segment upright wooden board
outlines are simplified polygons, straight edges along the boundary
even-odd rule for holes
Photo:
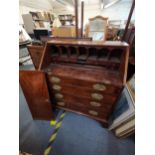
[[[20,71],[20,84],[22,88],[26,99],[30,110],[32,115],[34,119],[49,120],[55,117],[53,117],[52,109],[52,105],[50,101],[49,92],[48,94],[48,89],[45,77],[45,73],[40,71]]]
[[[32,45],[28,45],[27,47],[32,60],[36,70],[40,67],[39,66],[41,59],[44,48],[43,46]]]

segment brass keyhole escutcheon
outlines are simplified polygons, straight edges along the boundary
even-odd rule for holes
[[[54,85],[52,86],[53,90],[60,91],[61,90],[61,86],[57,85]]]
[[[45,102],[48,102],[46,103],[50,102],[49,99],[45,99]]]
[[[63,95],[59,93],[58,93],[56,94],[55,95],[56,99],[62,99],[63,97]]]
[[[102,91],[106,90],[106,86],[102,84],[94,84],[93,86],[94,90],[101,91]]]
[[[96,116],[98,115],[98,112],[91,110],[89,110],[89,114]]]
[[[90,96],[92,96],[92,99],[100,101],[101,100],[104,98],[103,95],[96,93],[94,93]]]
[[[55,83],[60,83],[61,79],[60,81],[60,78],[53,76],[50,78],[50,82]]]
[[[95,107],[100,107],[102,105],[98,102],[91,101],[90,104],[91,105]]]

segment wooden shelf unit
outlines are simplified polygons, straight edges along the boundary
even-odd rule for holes
[[[60,20],[62,25],[65,25],[67,21],[68,22],[71,24],[69,25],[71,25],[75,17],[76,16],[74,16],[71,14],[65,14],[63,15],[59,15],[59,20]]]

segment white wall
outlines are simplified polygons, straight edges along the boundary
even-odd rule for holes
[[[125,1],[121,1],[108,8],[104,9],[101,13],[102,16],[106,16],[109,17],[109,20],[127,20],[128,18],[129,13],[131,8],[132,2],[129,0],[129,1],[127,0]],[[135,19],[134,12],[132,18],[133,19]]]
[[[99,15],[106,17],[108,17],[110,21],[111,20],[127,20],[128,18],[129,13],[131,8],[132,2],[131,0],[120,0],[120,1],[108,8],[101,10],[99,5],[91,5],[93,6],[89,5],[90,6],[86,5],[85,4],[84,15],[84,24],[88,23],[88,19],[96,16]],[[74,11],[68,11],[65,9],[61,10],[63,9],[56,9],[54,10],[56,14],[66,14],[70,13],[74,14]],[[79,12],[79,22],[80,24],[81,9],[80,7]],[[134,14],[133,12],[132,20],[135,19]]]
[[[87,23],[89,18],[96,17],[94,16],[100,15],[104,17],[108,17],[110,21],[111,20],[127,20],[128,18],[129,13],[131,8],[132,3],[130,0],[128,1],[121,1],[115,4],[108,8],[101,10],[99,6],[98,8],[97,5],[95,9],[95,5],[94,7],[93,5],[94,9],[90,7],[88,7],[86,6],[84,14],[85,18],[84,23]],[[135,15],[133,11],[132,19],[130,20],[134,20],[135,19]]]
[[[84,25],[88,23],[89,19],[90,18],[100,15],[101,15],[101,10],[99,5],[95,5],[93,6],[85,6],[84,13]],[[80,11],[80,15],[81,17],[81,13]]]

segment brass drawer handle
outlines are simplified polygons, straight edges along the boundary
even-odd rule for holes
[[[91,93],[92,99],[100,101],[101,100],[104,98],[103,95],[97,93],[93,93],[92,95]]]
[[[61,86],[57,85],[54,85],[52,86],[53,90],[60,91],[61,90]]]
[[[55,83],[60,83],[61,79],[60,81],[60,78],[53,76],[50,78],[50,82]]]
[[[57,104],[61,106],[65,106],[65,103],[63,102],[58,102]]]
[[[63,97],[63,95],[59,93],[58,93],[56,94],[55,95],[56,99],[62,99]]]
[[[106,86],[102,84],[94,84],[93,86],[94,90],[101,91],[102,91],[106,90]]]
[[[98,102],[91,101],[90,104],[91,105],[95,107],[100,107],[102,105]]]
[[[51,73],[53,72],[49,71],[46,73],[51,76],[53,74]]]
[[[96,116],[98,115],[98,112],[91,110],[89,110],[89,114]]]

